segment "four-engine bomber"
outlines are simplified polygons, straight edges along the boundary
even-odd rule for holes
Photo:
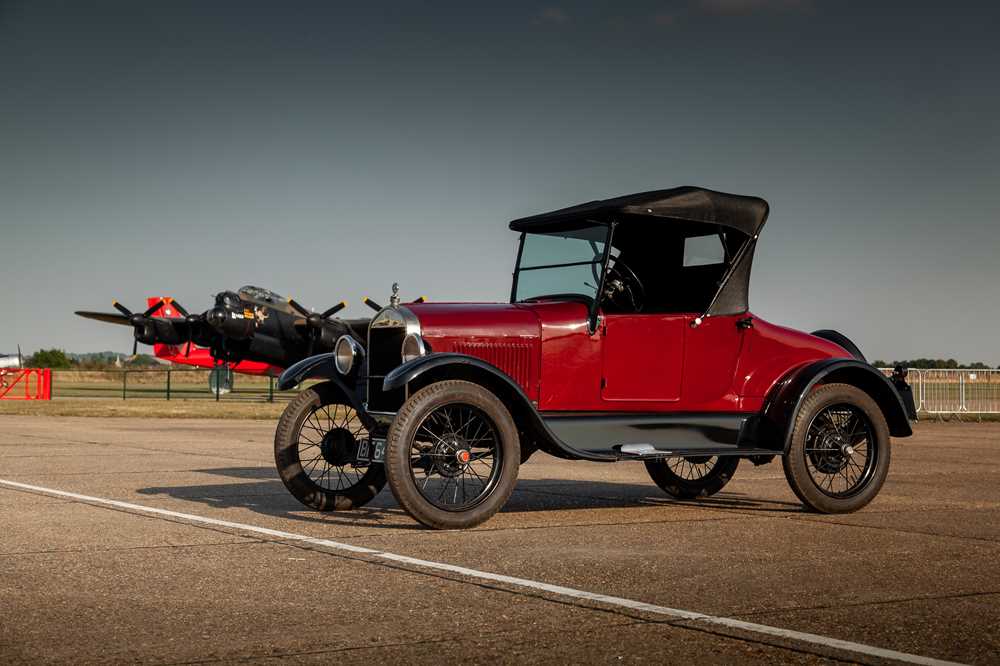
[[[912,397],[901,371],[890,379],[867,363],[855,345],[835,331],[800,332],[766,322],[748,311],[748,289],[754,250],[769,211],[762,199],[686,187],[597,201],[510,222],[520,239],[509,304],[400,303],[395,286],[392,301],[371,319],[365,336],[350,331],[339,339],[333,352],[307,358],[284,371],[278,386],[287,389],[313,377],[324,380],[302,391],[286,408],[276,431],[275,456],[282,481],[297,499],[316,510],[350,509],[367,503],[388,483],[400,505],[422,524],[442,529],[471,527],[486,520],[502,507],[515,486],[519,465],[537,450],[571,460],[643,462],[655,484],[678,499],[708,496],[723,489],[743,459],[760,465],[780,456],[789,485],[808,508],[824,512],[851,512],[868,504],[881,488],[889,468],[891,438],[911,435]]]

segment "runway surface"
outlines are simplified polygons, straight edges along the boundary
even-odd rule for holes
[[[213,663],[437,661],[719,663],[913,662],[998,663],[1000,654],[1000,424],[921,423],[913,438],[895,441],[889,481],[875,502],[857,515],[821,516],[803,512],[783,479],[780,464],[741,466],[734,481],[713,499],[673,502],[649,481],[642,465],[564,462],[537,453],[521,470],[520,482],[506,509],[480,528],[464,532],[433,532],[421,528],[397,508],[388,488],[365,510],[324,515],[307,510],[286,493],[272,466],[270,422],[16,417],[0,417],[0,663],[83,662]]]

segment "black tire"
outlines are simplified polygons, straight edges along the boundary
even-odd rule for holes
[[[372,500],[382,489],[387,481],[383,464],[374,464],[359,468],[352,465],[358,438],[368,436],[367,431],[356,417],[356,412],[346,403],[336,385],[325,383],[303,390],[283,411],[276,430],[274,447],[276,467],[284,485],[297,500],[306,506],[319,511],[349,510],[362,506]]]
[[[890,464],[890,435],[884,415],[878,405],[868,394],[854,386],[843,384],[829,384],[820,387],[806,397],[796,416],[789,451],[783,458],[783,468],[790,487],[807,508],[822,513],[843,513],[857,511],[872,501],[884,484]]]
[[[708,497],[717,493],[730,481],[739,465],[740,459],[734,456],[688,456],[645,462],[646,469],[653,481],[667,494],[677,499],[693,499],[701,497]]]
[[[516,426],[504,404],[489,390],[470,382],[450,380],[432,384],[418,391],[405,402],[393,421],[387,438],[386,469],[389,486],[398,503],[418,522],[433,529],[461,529],[475,526],[489,519],[505,504],[515,486],[521,454]],[[454,492],[454,502],[448,502],[448,495]],[[462,425],[464,418],[474,425]],[[422,469],[421,483],[416,478]],[[462,502],[457,500],[461,488]]]

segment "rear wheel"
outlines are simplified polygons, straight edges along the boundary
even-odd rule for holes
[[[520,455],[519,441],[515,424],[504,404],[491,392],[479,385],[463,381],[442,381],[420,390],[407,400],[394,419],[387,438],[386,468],[389,485],[399,504],[416,520],[434,529],[458,529],[471,527],[486,521],[504,505],[516,484]]]
[[[685,456],[645,462],[646,468],[653,481],[667,494],[678,499],[691,499],[710,496],[720,491],[731,479],[739,465],[740,458],[732,456]]]
[[[320,511],[346,510],[362,506],[375,497],[387,483],[383,464],[356,464],[358,443],[369,437],[368,431],[359,419],[356,411],[345,401],[336,387],[330,384],[319,384],[301,392],[285,409],[279,421],[275,437],[275,461],[281,480],[292,495],[304,505]]]
[[[829,384],[816,389],[804,400],[796,417],[790,448],[783,460],[785,475],[794,493],[810,509],[824,513],[841,513],[855,511],[865,506],[877,495],[887,476],[890,459],[890,440],[887,423],[877,403],[865,392],[853,386],[844,384]]]

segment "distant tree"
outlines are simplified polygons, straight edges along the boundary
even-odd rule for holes
[[[939,359],[918,358],[907,360],[901,360],[889,362],[880,359],[873,362],[876,367],[893,367],[900,365],[907,368],[920,369],[975,369],[986,370],[992,368],[988,364],[981,362],[975,362],[967,364],[963,364],[954,359]]]
[[[26,360],[27,367],[48,368],[69,368],[73,365],[70,359],[62,349],[43,349],[36,352]]]

